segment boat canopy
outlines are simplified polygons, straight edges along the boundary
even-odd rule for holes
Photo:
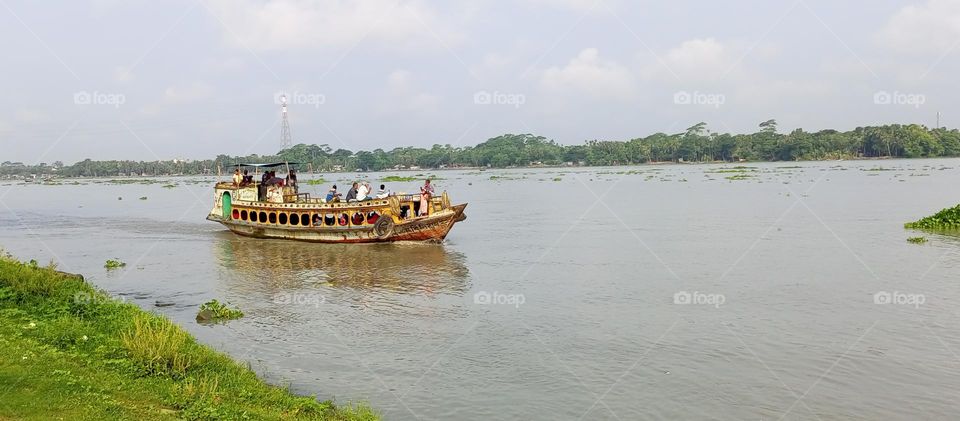
[[[292,166],[299,165],[299,163],[293,162],[279,162],[277,163],[240,163],[235,165],[238,166],[250,167],[263,168],[269,168],[283,166],[287,165]]]

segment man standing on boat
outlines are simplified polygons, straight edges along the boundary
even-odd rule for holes
[[[426,179],[424,186],[420,187],[421,193],[421,201],[419,211],[419,216],[424,216],[429,215],[429,203],[431,198],[434,193],[434,189],[431,184],[430,179]]]

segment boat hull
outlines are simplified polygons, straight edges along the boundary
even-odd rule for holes
[[[440,242],[447,236],[454,224],[465,219],[464,210],[467,204],[460,204],[428,216],[413,218],[395,223],[388,234],[378,233],[373,226],[323,227],[302,227],[257,223],[227,219],[215,214],[208,215],[207,219],[222,224],[237,235],[265,239],[280,239],[324,243],[372,243],[405,241],[420,242]]]

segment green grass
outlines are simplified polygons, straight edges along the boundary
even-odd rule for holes
[[[960,204],[954,207],[944,209],[934,215],[924,218],[914,222],[905,223],[905,228],[912,229],[945,230],[951,230],[960,229]]]
[[[312,179],[306,180],[303,182],[307,185],[319,185],[326,184],[327,182],[328,181],[322,178],[318,178],[316,179]]]
[[[53,268],[20,263],[8,257],[0,257],[0,413],[0,419],[46,420],[51,419],[224,420],[263,419],[308,420],[376,420],[379,416],[365,405],[336,405],[330,401],[319,401],[313,397],[295,396],[285,389],[264,384],[249,368],[198,342],[189,334],[164,317],[146,312],[135,305],[118,301],[95,289],[79,276],[58,272]]]
[[[922,244],[928,242],[928,239],[922,236],[918,236],[920,237],[911,237],[906,240],[910,243],[917,244]]]

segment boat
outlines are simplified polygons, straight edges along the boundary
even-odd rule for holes
[[[256,238],[293,240],[326,243],[368,243],[405,241],[418,242],[442,242],[456,223],[464,220],[467,203],[452,205],[446,191],[429,199],[427,212],[420,213],[420,194],[398,194],[379,199],[346,202],[335,200],[328,202],[323,198],[314,198],[308,193],[300,193],[296,181],[288,184],[258,181],[260,170],[283,167],[290,173],[290,168],[298,164],[290,162],[261,164],[238,164],[238,168],[245,167],[254,169],[254,180],[237,185],[230,181],[220,181],[214,186],[215,204],[205,219],[220,223],[237,235]]]

